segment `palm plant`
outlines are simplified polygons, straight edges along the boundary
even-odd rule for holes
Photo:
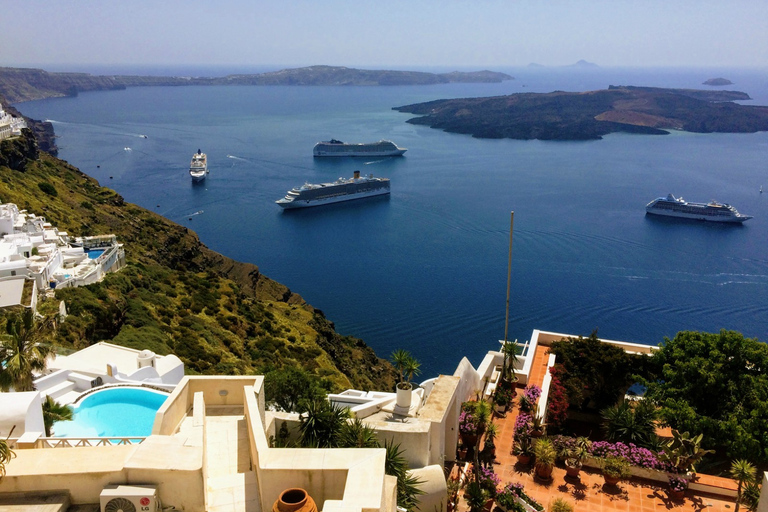
[[[421,364],[407,351],[403,349],[396,349],[391,356],[391,361],[399,373],[399,381],[398,386],[402,389],[407,389],[411,387],[410,382],[413,377],[420,374],[420,368]]]
[[[16,315],[9,318],[6,323],[7,337],[0,341],[0,390],[7,391],[12,387],[17,391],[34,391],[33,371],[43,371],[46,366],[46,359],[51,352],[50,347],[43,346],[38,343],[42,338],[42,329],[35,325],[33,312],[27,308],[21,315]]]
[[[365,423],[360,418],[356,417],[351,421],[345,422],[341,427],[338,437],[338,446],[342,448],[376,448],[380,447],[376,433],[374,429]]]
[[[502,379],[514,382],[516,379],[515,366],[518,361],[517,348],[518,350],[517,339],[513,342],[507,341],[503,343],[502,348],[503,359],[502,370]]]
[[[385,466],[385,474],[397,477],[397,505],[408,510],[414,509],[418,504],[418,496],[426,493],[419,487],[423,482],[409,473],[409,467],[407,461],[403,455],[404,451],[400,449],[400,445],[385,440],[384,447],[386,451]]]
[[[10,447],[7,439],[0,439],[0,481],[5,476],[6,472],[6,465],[15,457],[15,453]],[[11,432],[14,431],[12,427]]]
[[[535,463],[536,473],[542,479],[547,480],[550,478],[557,454],[557,453],[553,444],[548,438],[541,438],[534,444],[533,451],[536,459]]]
[[[338,437],[349,416],[349,408],[335,407],[325,399],[318,399],[307,403],[306,412],[301,415],[299,428],[300,434],[300,444],[304,447],[331,448],[338,447]]]
[[[740,503],[742,503],[743,496],[744,484],[756,483],[756,467],[748,461],[743,459],[738,460],[734,460],[729,471],[731,477],[738,482],[736,505],[734,512],[738,512],[739,510]]]
[[[54,423],[58,421],[73,421],[73,411],[69,406],[58,403],[50,396],[46,395],[45,399],[42,404],[43,418],[46,437],[51,437],[52,434],[51,429]]]
[[[613,441],[620,441],[626,443],[633,443],[640,446],[648,447],[654,443],[655,433],[655,423],[658,418],[658,411],[651,400],[641,400],[633,407],[629,401],[623,401],[616,405],[604,409],[600,412],[603,419],[602,426],[608,440]]]

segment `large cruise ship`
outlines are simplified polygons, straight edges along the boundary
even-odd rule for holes
[[[313,152],[313,156],[318,157],[367,157],[400,156],[408,149],[398,147],[395,143],[387,140],[381,140],[377,142],[367,143],[345,143],[335,139],[328,141],[318,142],[314,147]]]
[[[650,202],[646,207],[647,213],[659,215],[692,219],[717,222],[740,223],[752,218],[752,216],[742,215],[733,206],[713,201],[706,203],[687,202],[681,197],[677,198],[670,193],[667,197],[660,197]]]
[[[302,186],[291,189],[284,198],[276,201],[277,204],[286,209],[309,207],[345,201],[386,194],[390,194],[390,180],[386,178],[379,178],[372,175],[361,177],[359,171],[354,171],[354,178],[340,178],[331,183],[312,184],[306,183]]]
[[[208,172],[207,160],[207,156],[198,149],[198,152],[193,155],[190,165],[189,173],[194,183],[204,180]]]

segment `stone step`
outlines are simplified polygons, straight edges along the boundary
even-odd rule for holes
[[[0,493],[0,512],[67,512],[70,505],[70,499],[68,493],[25,493]]]

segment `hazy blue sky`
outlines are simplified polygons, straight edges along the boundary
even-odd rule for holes
[[[317,64],[371,67],[468,66],[472,67],[517,66],[535,62],[546,65],[567,65],[583,59],[605,66],[768,66],[768,0],[409,0],[327,0],[237,1],[156,0],[6,1],[0,9],[4,34],[0,46],[0,65],[88,64],[269,65],[299,66]]]

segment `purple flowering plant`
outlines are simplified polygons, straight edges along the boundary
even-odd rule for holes
[[[517,439],[520,437],[526,437],[530,436],[532,429],[533,417],[529,414],[521,412],[516,419],[514,429],[514,438]]]
[[[460,434],[469,435],[476,435],[478,431],[477,425],[473,416],[470,412],[466,411],[462,411],[459,417],[459,430]]]
[[[670,489],[674,491],[684,491],[688,486],[688,480],[682,477],[673,476],[669,476],[669,481]]]

